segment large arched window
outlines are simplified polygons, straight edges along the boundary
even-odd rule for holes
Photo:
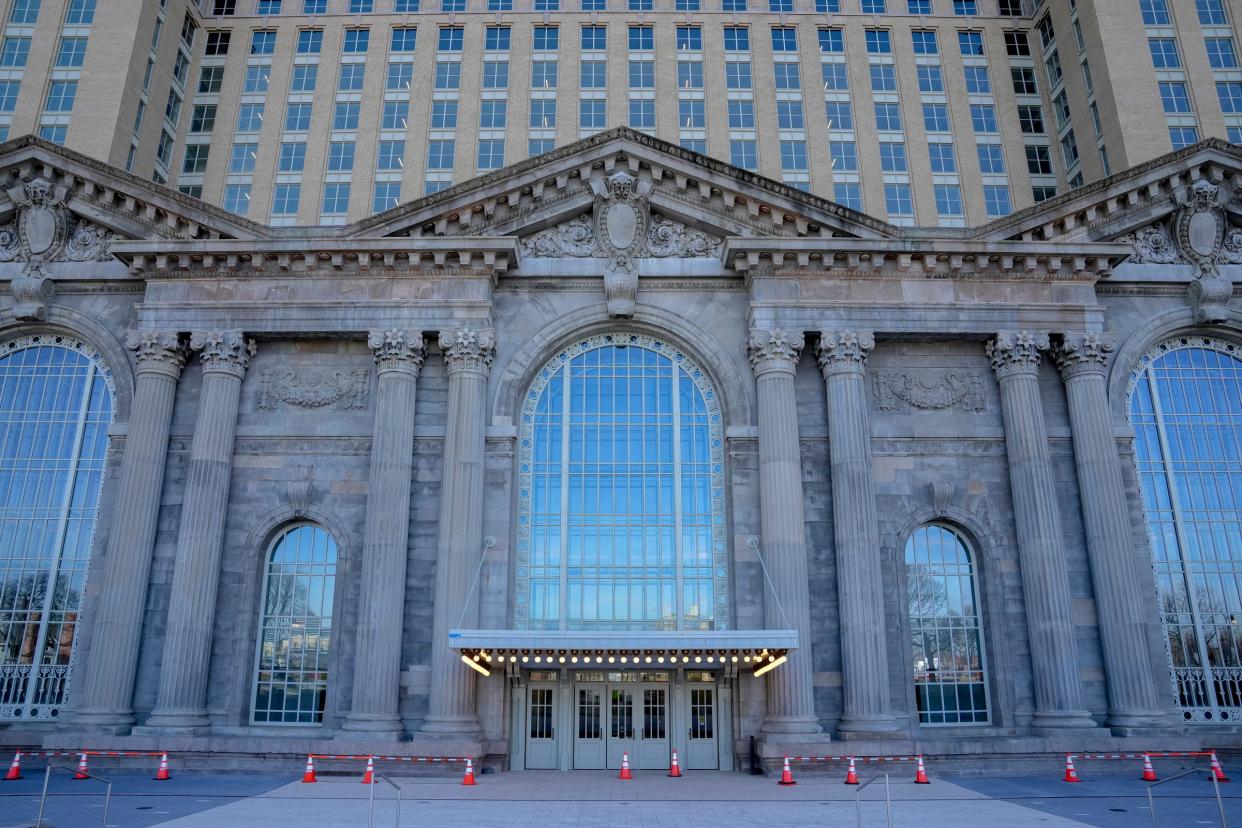
[[[322,722],[325,705],[332,636],[332,617],[337,559],[337,543],[327,531],[313,524],[300,524],[284,530],[273,543],[268,557],[264,580],[263,609],[259,632],[253,717],[253,722],[267,724],[313,724]]]
[[[969,548],[959,533],[944,524],[930,524],[918,528],[907,541],[905,555],[912,643],[912,665],[920,724],[976,724],[989,722],[985,666],[973,565]]]
[[[582,339],[559,353],[540,370],[525,400],[521,420],[518,550],[515,598],[515,625],[525,629],[723,629],[728,627],[727,565],[723,497],[723,442],[719,401],[704,372],[671,344],[638,334],[607,334]]]
[[[96,350],[68,336],[37,335],[0,344],[0,720],[55,719],[70,684],[71,659],[107,452],[107,433],[115,412],[111,373]]]
[[[1187,721],[1213,722],[1242,720],[1242,585],[1242,350],[1233,344],[1202,337],[1184,337],[1164,343],[1146,354],[1132,374],[1128,408],[1136,435],[1135,450],[1162,617],[1171,660],[1173,693]]]

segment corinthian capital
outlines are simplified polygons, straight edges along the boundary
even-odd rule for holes
[[[439,338],[440,344],[450,374],[458,372],[469,371],[487,374],[493,361],[495,353],[495,336],[492,330],[478,330],[467,326],[453,331],[441,331]]]
[[[422,334],[417,332],[396,329],[385,331],[373,331],[369,334],[368,343],[373,352],[376,364],[380,373],[391,371],[400,371],[417,376],[425,359],[425,344]]]
[[[776,371],[794,373],[799,358],[799,354],[804,345],[804,338],[800,332],[791,333],[778,328],[770,329],[751,328],[748,343],[748,355],[756,376]]]
[[[191,349],[201,351],[200,357],[204,372],[218,372],[231,374],[239,378],[243,376],[251,359],[256,354],[256,346],[253,339],[247,339],[241,330],[192,333],[190,343]]]
[[[991,361],[992,368],[1000,379],[1017,374],[1037,375],[1041,357],[1040,352],[1048,349],[1050,344],[1048,335],[1044,333],[1024,331],[1002,331],[986,344],[986,352]]]
[[[177,332],[129,331],[126,342],[126,347],[134,352],[138,364],[137,373],[151,372],[165,374],[175,379],[179,377],[188,355],[185,342],[181,335]]]
[[[866,358],[875,345],[873,332],[868,331],[821,331],[817,351],[819,365],[825,378],[833,374],[848,372],[862,373],[865,368]]]
[[[1056,365],[1064,377],[1068,378],[1088,373],[1104,375],[1111,355],[1116,346],[1115,338],[1109,334],[1091,333],[1069,333],[1063,335],[1053,348],[1052,353]]]

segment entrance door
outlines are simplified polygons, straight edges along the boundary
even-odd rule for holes
[[[530,769],[555,769],[557,765],[557,756],[555,732],[556,690],[555,685],[533,684],[528,687],[528,715],[526,749],[526,767]]]
[[[667,714],[669,685],[642,685],[638,691],[641,695],[642,709],[641,736],[637,756],[640,767],[648,770],[657,769],[666,770],[669,766],[668,719]],[[631,753],[631,762],[636,757]]]
[[[576,689],[576,730],[574,740],[574,750],[573,765],[574,769],[596,769],[605,767],[605,745],[603,723],[603,699],[606,685],[580,685]]]
[[[716,688],[712,685],[704,685],[696,686],[692,684],[688,687],[689,717],[689,726],[685,764],[687,769],[717,769],[719,761],[716,734]]]
[[[609,685],[608,690],[608,723],[607,768],[612,769],[620,769],[624,753],[629,753],[631,768],[635,768],[637,758],[635,735],[635,685]]]

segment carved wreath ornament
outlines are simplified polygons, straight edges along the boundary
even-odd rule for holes
[[[68,189],[42,178],[36,178],[9,190],[9,197],[17,208],[16,219],[0,228],[0,262],[22,261],[25,265],[24,271],[12,279],[11,289],[15,299],[14,314],[17,319],[45,319],[46,305],[55,290],[43,269],[48,262],[63,261],[79,262],[104,261],[110,258],[110,243],[117,237],[103,227],[76,219],[66,207]]]
[[[1195,279],[1187,289],[1198,322],[1221,322],[1227,317],[1226,305],[1232,295],[1232,281],[1219,273],[1219,266],[1225,264],[1242,264],[1242,228],[1229,228],[1223,207],[1232,197],[1232,192],[1206,180],[1199,180],[1187,188],[1180,188],[1173,196],[1178,208],[1168,224],[1158,224],[1138,230],[1128,238],[1133,250],[1129,260],[1136,263],[1175,264],[1186,263],[1195,267]]]
[[[605,289],[609,315],[616,317],[631,317],[634,312],[638,282],[637,259],[645,257],[719,257],[722,240],[652,212],[648,200],[652,184],[623,171],[590,182],[595,196],[592,212],[577,217],[520,241],[522,256],[533,258],[603,258],[607,260],[604,275]]]

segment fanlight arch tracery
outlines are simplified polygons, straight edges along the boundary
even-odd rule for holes
[[[665,340],[637,333],[607,333],[579,339],[553,356],[537,373],[523,401],[519,434],[519,498],[513,622],[518,629],[637,629],[700,630],[728,628],[730,608],[723,480],[724,448],[721,407],[710,379],[692,358]]]

